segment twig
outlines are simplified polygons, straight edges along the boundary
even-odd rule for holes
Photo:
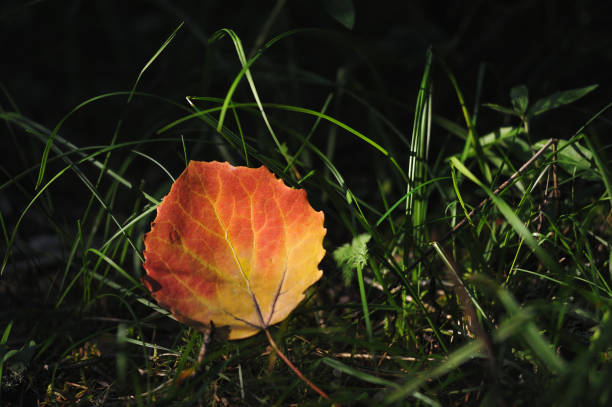
[[[379,359],[388,360],[397,360],[407,362],[419,362],[423,359],[420,358],[404,356],[390,356],[385,354],[381,355],[371,354],[359,354],[348,352],[331,353],[317,349],[317,353],[322,356],[326,356],[334,358],[354,359],[363,360],[375,360]],[[425,360],[430,361],[439,361],[439,358],[431,357],[426,357]]]
[[[552,167],[553,175],[553,187],[552,196],[554,200],[554,205],[555,217],[558,211],[560,195],[560,191],[558,185],[558,180],[557,173],[558,169],[557,165],[558,161],[557,152],[557,148],[558,140],[555,140],[552,146],[553,154],[553,163]]]

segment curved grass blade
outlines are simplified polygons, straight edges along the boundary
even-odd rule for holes
[[[275,37],[264,45],[253,57],[248,60],[247,59],[240,39],[233,30],[224,28],[216,32],[211,38],[209,42],[213,42],[221,38],[225,35],[229,36],[234,44],[242,68],[231,85],[227,93],[221,110],[217,127],[217,131],[220,132],[223,126],[226,112],[229,107],[231,99],[237,87],[243,76],[246,76],[249,85],[257,106],[260,112],[268,130],[279,151],[289,164],[290,158],[284,151],[275,133],[270,124],[260,99],[249,67],[262,55],[265,50],[280,40],[303,30],[294,30],[286,32]]]
[[[181,29],[185,22],[181,22],[178,26],[172,33],[164,42],[158,49],[141,70],[137,77],[137,78],[129,94],[128,98],[127,103],[130,103],[134,95],[137,86],[143,74],[164,50],[170,43],[174,38],[179,30]]]
[[[35,187],[35,190],[39,188],[43,180],[47,162],[51,147],[59,129],[64,122],[73,114],[84,106],[92,102],[106,97],[110,95],[116,95],[126,93],[124,92],[113,92],[106,94],[97,96],[81,103],[60,120],[49,137],[45,146],[41,160],[41,163],[39,172]],[[135,93],[136,88],[142,75],[173,39],[178,31],[183,25],[183,21],[170,36],[162,45],[153,56],[145,65],[139,74],[131,90],[128,94],[128,98],[127,103],[130,103]]]
[[[315,110],[290,105],[270,103],[264,103],[263,106],[312,115],[328,121],[340,127],[364,141],[389,158],[393,165],[402,175],[405,181],[408,180],[405,172],[399,165],[395,159],[387,150],[371,139],[355,129],[332,117]],[[201,117],[213,112],[221,110],[224,107],[215,107],[199,111],[180,118],[168,124],[157,130],[156,134],[160,134],[182,123],[192,119]],[[234,103],[233,106],[238,107],[252,107],[256,104],[250,103]],[[193,101],[198,98],[192,97]]]

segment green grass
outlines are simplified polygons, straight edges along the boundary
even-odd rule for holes
[[[4,248],[1,283],[3,295],[12,296],[14,311],[0,332],[1,401],[36,400],[44,406],[77,404],[122,405],[423,405],[606,405],[612,402],[612,320],[611,181],[605,149],[592,126],[610,106],[584,117],[584,126],[558,135],[536,160],[528,161],[549,140],[531,132],[530,122],[548,120],[542,113],[577,101],[595,87],[557,93],[529,104],[526,88],[508,89],[513,108],[494,104],[469,108],[452,70],[432,50],[427,53],[422,75],[414,109],[404,105],[406,122],[392,123],[375,102],[352,91],[334,91],[315,107],[269,101],[258,81],[258,58],[301,31],[290,31],[274,38],[248,58],[236,33],[226,29],[213,36],[215,48],[234,47],[239,66],[224,95],[190,95],[185,102],[139,91],[138,87],[177,39],[175,30],[138,74],[131,90],[102,94],[80,103],[51,130],[15,108],[1,110],[0,115],[22,161],[21,172],[8,174],[0,192],[10,197],[17,215],[0,214]],[[292,186],[306,189],[312,206],[326,214],[326,257],[321,264],[325,276],[307,292],[307,298],[286,320],[270,329],[272,336],[293,363],[333,400],[325,402],[293,374],[270,349],[264,333],[232,343],[182,325],[155,304],[141,283],[143,236],[173,180],[190,160],[226,160],[236,165],[266,166]],[[79,114],[96,111],[100,103],[116,104],[123,113],[110,118],[114,129],[106,145],[76,145],[77,135],[63,133],[63,125]],[[334,102],[357,102],[368,123],[335,117]],[[436,99],[455,99],[464,122],[435,115]],[[153,126],[133,131],[132,109],[157,118]],[[302,87],[329,80],[313,73],[294,80]],[[435,79],[451,90],[446,94],[433,93]],[[34,249],[30,236],[38,235],[48,240]],[[483,117],[498,124],[481,129]],[[433,77],[432,69],[440,69],[446,74]],[[396,129],[413,129],[409,137]],[[207,351],[198,363],[203,342]],[[501,190],[495,190],[509,178],[511,182]]]

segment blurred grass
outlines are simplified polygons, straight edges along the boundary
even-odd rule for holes
[[[188,160],[226,160],[236,165],[267,166],[290,185],[306,189],[313,207],[326,213],[326,257],[320,265],[325,274],[290,317],[270,330],[276,341],[301,371],[331,396],[333,402],[345,405],[608,405],[610,401],[612,322],[610,316],[612,273],[609,147],[604,136],[610,127],[608,99],[591,109],[579,108],[604,88],[586,87],[594,77],[570,82],[559,67],[560,88],[533,91],[534,74],[526,87],[507,86],[497,98],[487,75],[499,75],[469,53],[464,56],[480,67],[472,77],[454,73],[460,64],[447,47],[421,48],[411,76],[384,69],[376,60],[355,69],[369,45],[332,26],[308,30],[265,30],[241,38],[239,30],[211,28],[211,44],[189,16],[175,8],[186,24],[171,23],[141,62],[130,67],[131,83],[112,83],[116,90],[82,94],[52,122],[19,108],[20,100],[5,87],[1,113],[7,138],[0,196],[0,222],[5,250],[1,275],[0,402],[6,405],[259,405],[326,405],[279,361],[263,335],[229,343],[213,335],[201,363],[197,358],[205,335],[179,323],[152,301],[142,283],[142,239],[159,203]],[[174,64],[187,68],[172,49],[195,40],[191,53],[208,50],[198,70],[215,79],[212,87],[187,86],[179,74],[162,79],[173,91],[149,86],[161,69]],[[338,1],[329,18],[359,26],[359,9],[350,11],[351,2]],[[323,39],[329,54],[356,55],[341,64],[300,58],[295,53],[315,55]],[[558,139],[557,149],[549,148],[497,194],[496,188],[510,177],[551,137]],[[280,3],[266,16],[286,24],[296,7]],[[460,230],[447,234],[486,197],[487,201]],[[491,109],[469,108],[468,99],[485,102]],[[261,39],[252,53],[244,52],[253,38]],[[571,129],[566,126],[568,111],[576,118]],[[543,116],[543,106],[555,108]],[[523,55],[523,65],[534,59]]]

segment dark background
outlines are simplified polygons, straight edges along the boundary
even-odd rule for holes
[[[322,1],[287,1],[272,24],[266,39],[293,28],[320,27],[330,31],[293,36],[270,49],[254,67],[255,78],[265,101],[284,102],[310,107],[319,106],[330,88],[313,87],[310,93],[302,91],[294,101],[284,87],[274,86],[273,73],[294,68],[313,72],[334,82],[339,67],[347,70],[346,87],[366,96],[376,108],[393,107],[387,113],[394,123],[407,132],[411,125],[410,110],[414,104],[427,47],[431,45],[456,76],[469,106],[473,106],[477,74],[480,62],[486,65],[481,101],[509,104],[508,92],[512,86],[526,83],[534,100],[555,91],[600,83],[600,88],[580,105],[585,109],[596,109],[609,101],[612,48],[610,29],[612,14],[600,1],[565,2],[528,0],[493,2],[438,2],[422,1],[388,2],[355,1],[356,17],[353,31],[346,29],[328,14]],[[170,46],[145,74],[139,88],[182,102],[185,95],[223,96],[238,68],[238,62],[229,40],[219,43],[213,56],[209,51],[208,39],[218,28],[231,28],[240,36],[248,54],[276,3],[272,1],[47,1],[4,2],[0,8],[0,48],[2,52],[0,79],[5,89],[1,101],[4,110],[11,110],[7,92],[23,114],[51,128],[71,109],[87,98],[109,91],[129,90],[142,67],[182,20],[185,26]],[[107,125],[113,113],[96,106],[96,115],[79,116],[67,123],[64,131],[74,143],[78,130],[86,130],[82,143],[108,141]],[[461,122],[458,104],[442,71],[437,69],[435,78],[434,113]],[[339,115],[354,124],[359,118],[348,105]],[[207,63],[207,58],[215,58],[214,63]]]

